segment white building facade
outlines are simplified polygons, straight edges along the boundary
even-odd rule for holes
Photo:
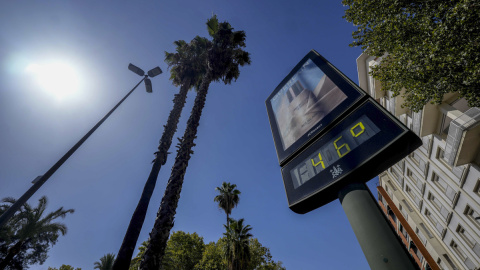
[[[369,74],[372,66],[379,64],[382,59],[363,54],[357,60],[357,64],[360,87],[420,137],[424,143],[421,147],[386,171],[379,175],[378,193],[379,203],[405,246],[421,269],[480,269],[480,119],[480,107],[469,108],[465,99],[459,99],[456,93],[446,95],[441,105],[427,104],[418,114],[402,107],[402,96],[392,97],[391,93],[382,89],[380,83],[372,78]]]

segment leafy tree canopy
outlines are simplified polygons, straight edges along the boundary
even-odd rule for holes
[[[376,66],[371,73],[373,77],[381,82],[383,89],[392,91],[394,96],[403,95],[405,99],[404,106],[416,111],[421,110],[429,102],[439,104],[446,93],[457,92],[468,101],[470,107],[480,107],[480,24],[478,20],[480,16],[480,3],[476,0],[451,0],[447,1],[427,0],[423,1],[407,0],[372,0],[368,1],[352,0],[343,0],[342,3],[347,7],[344,18],[359,28],[353,32],[354,42],[349,46],[360,46],[370,55],[379,57],[384,56],[380,65]]]
[[[201,260],[195,265],[195,270],[225,270],[227,262],[225,260],[223,255],[224,253],[224,243],[221,238],[217,243],[213,242],[208,243],[205,247]]]
[[[275,262],[270,252],[269,248],[265,247],[259,242],[257,238],[252,238],[249,242],[249,247],[251,255],[251,259],[250,264],[248,270],[285,270],[286,268],[282,266],[282,261]]]
[[[225,251],[227,243],[226,237],[222,237],[216,242],[211,242],[204,245],[203,238],[194,233],[193,234],[177,231],[172,234],[167,244],[167,251],[164,260],[168,261],[164,270],[177,269],[212,270],[227,270],[227,262],[225,256]],[[281,261],[275,262],[272,257],[269,248],[265,247],[255,238],[249,239],[249,247],[251,260],[247,270],[285,270]],[[140,264],[140,261],[148,243],[146,240],[139,248],[139,252],[130,265],[130,270],[137,270]],[[199,257],[199,250],[203,250],[202,251]]]
[[[201,260],[205,247],[203,237],[201,237],[196,233],[186,233],[182,231],[178,231],[172,233],[168,242],[165,253],[163,266],[165,270],[189,270],[193,269],[196,264]]]

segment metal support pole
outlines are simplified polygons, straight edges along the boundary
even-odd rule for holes
[[[125,97],[117,103],[117,105],[110,110],[87,134],[83,137],[58,161],[39,179],[15,202],[9,209],[0,216],[0,228],[4,226],[9,219],[19,210],[22,205],[26,203],[29,198],[54,174],[57,170],[90,136],[127,98],[148,76],[145,76],[133,89],[129,91]]]
[[[403,270],[410,270],[418,269],[410,258],[408,254],[394,234],[394,233],[381,212],[373,196],[370,192],[365,184],[351,184],[343,188],[339,193],[339,199],[365,256],[371,269],[376,270],[390,270],[394,269]]]

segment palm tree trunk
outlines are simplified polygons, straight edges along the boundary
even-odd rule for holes
[[[135,247],[144,222],[149,203],[155,187],[157,179],[161,166],[165,164],[167,160],[168,150],[171,145],[173,137],[176,131],[180,116],[186,101],[187,93],[190,87],[191,80],[187,79],[182,85],[178,94],[176,94],[173,100],[174,106],[170,113],[167,123],[164,127],[163,133],[159,143],[158,152],[155,153],[156,156],[154,160],[150,174],[145,184],[141,197],[133,214],[122,244],[114,263],[112,270],[128,270]]]
[[[169,236],[170,231],[174,224],[174,218],[180,195],[189,159],[193,153],[192,149],[195,145],[194,141],[196,137],[197,130],[208,91],[208,88],[211,81],[211,73],[207,71],[196,97],[191,114],[187,122],[187,126],[184,135],[180,140],[177,153],[170,177],[163,197],[161,203],[154,226],[150,234],[150,241],[141,261],[140,269],[145,270],[154,270],[162,268],[162,260],[164,256],[166,246]]]
[[[0,270],[4,270],[15,256],[16,255],[21,251],[21,248],[24,242],[25,241],[20,241],[18,242],[8,250],[7,254],[3,261],[0,262]]]

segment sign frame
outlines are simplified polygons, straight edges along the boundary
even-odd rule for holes
[[[311,50],[294,68],[282,81],[269,96],[266,101],[266,105],[271,129],[274,140],[278,160],[280,165],[283,166],[296,155],[305,149],[309,144],[315,140],[325,132],[331,128],[336,121],[354,108],[359,103],[368,98],[367,94],[323,57],[315,50]],[[285,148],[284,147],[280,130],[272,104],[272,100],[282,89],[299,71],[308,60],[311,60],[325,76],[335,84],[346,96],[344,100],[325,115],[321,120],[317,122],[299,138],[293,143]]]
[[[322,206],[338,198],[338,192],[344,187],[352,183],[365,183],[412,152],[422,144],[420,138],[371,98],[361,104],[353,111],[337,122],[335,126],[316,140],[310,146],[288,162],[281,170],[289,208],[296,213],[303,214]],[[321,172],[312,177],[305,183],[294,189],[291,170],[320,147],[337,135],[339,130],[343,130],[346,126],[351,125],[360,115],[365,115],[380,127],[380,131],[349,153],[349,159],[341,158]],[[346,167],[351,167],[344,175],[328,182],[325,176],[329,169],[337,164]],[[367,153],[366,157],[362,158],[363,153]],[[372,106],[377,110],[373,112]],[[378,114],[379,110],[384,114]]]

